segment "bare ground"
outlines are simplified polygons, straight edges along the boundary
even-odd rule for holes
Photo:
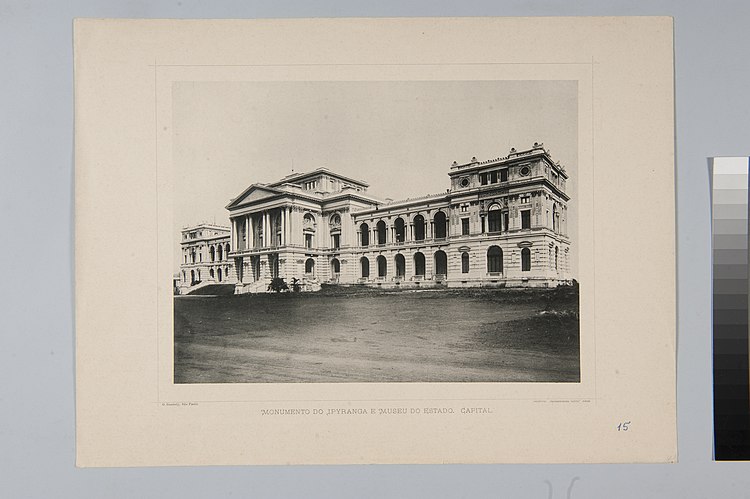
[[[574,287],[550,290],[458,290],[379,292],[328,291],[323,293],[222,296],[191,296],[175,298],[175,383],[341,382],[579,382],[579,355],[578,294]]]

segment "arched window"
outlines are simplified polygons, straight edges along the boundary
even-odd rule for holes
[[[491,246],[487,252],[487,269],[488,273],[503,273],[503,253],[501,248],[497,246]]]
[[[446,216],[444,212],[438,211],[435,215],[433,219],[434,225],[434,237],[438,239],[442,239],[446,238],[447,234],[447,229]]]
[[[303,232],[305,243],[305,248],[313,248],[314,243],[315,225],[315,219],[312,214],[306,213],[303,218]]]
[[[193,270],[190,271],[191,279],[191,285],[195,284],[196,282],[196,278],[195,271]]]
[[[377,257],[378,275],[378,277],[386,277],[387,273],[387,263],[386,258],[382,255],[381,255]]]
[[[360,224],[361,240],[361,247],[365,247],[369,246],[369,225],[365,223]]]
[[[361,277],[364,278],[369,278],[369,261],[367,257],[362,257],[360,260],[361,273]]]
[[[225,256],[228,260],[230,249],[230,244],[228,243],[225,244],[225,249],[224,254],[225,252]]]
[[[213,268],[212,267],[209,271],[209,274],[212,279],[215,277],[215,273]]]
[[[425,274],[425,256],[420,252],[416,252],[414,255],[414,275],[423,277]]]
[[[386,227],[386,223],[382,220],[377,223],[376,227],[377,235],[377,244],[382,245],[386,244],[386,234],[387,232]]]
[[[305,273],[308,274],[314,274],[315,261],[311,258],[308,258],[305,263]]]
[[[331,260],[331,269],[334,277],[336,277],[340,272],[340,261],[335,258]]]
[[[445,252],[441,250],[439,250],[434,254],[435,274],[441,276],[447,276],[447,256]]]
[[[529,248],[523,248],[521,252],[521,257],[522,271],[531,271],[531,253]]]
[[[218,260],[221,261],[223,260],[223,247],[220,243],[217,247]]]
[[[218,282],[222,282],[222,269],[220,268],[218,268],[217,272]]]
[[[335,214],[331,216],[329,223],[330,227],[331,242],[330,242],[331,248],[336,249],[340,249],[341,231],[341,218],[339,214]]]
[[[395,237],[397,243],[403,243],[405,240],[405,224],[404,220],[400,217],[399,217],[394,221]]]
[[[396,271],[396,277],[405,277],[405,256],[399,253],[395,257],[394,259]]]
[[[182,281],[185,282],[186,282],[186,271],[183,270],[182,273]]]
[[[211,262],[215,261],[215,249],[212,245],[209,249],[210,260]]]
[[[496,204],[490,206],[488,213],[488,232],[501,232],[502,229],[501,224],[501,216],[502,214],[500,206]]]
[[[414,239],[420,241],[425,239],[425,221],[422,215],[415,216],[413,221]]]
[[[463,252],[461,257],[462,273],[469,273],[470,264],[469,259],[469,255],[467,252]]]

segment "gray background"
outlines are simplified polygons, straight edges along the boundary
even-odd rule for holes
[[[709,155],[750,155],[750,44],[748,40],[749,2],[609,1],[470,1],[442,2],[364,1],[228,1],[124,2],[104,1],[36,2],[0,0],[0,218],[0,255],[2,283],[0,295],[0,497],[354,497],[493,497],[564,498],[575,479],[570,497],[747,497],[750,493],[750,464],[711,462],[712,427],[711,414],[710,231],[707,162]],[[549,465],[282,467],[242,467],[75,470],[74,465],[74,369],[72,241],[73,183],[72,17],[230,18],[388,16],[518,16],[522,15],[670,15],[675,17],[679,311],[678,388],[679,465]]]

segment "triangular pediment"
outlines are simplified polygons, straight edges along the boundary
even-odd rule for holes
[[[227,208],[243,205],[259,201],[279,195],[281,191],[261,185],[254,184],[252,185],[230,203]]]

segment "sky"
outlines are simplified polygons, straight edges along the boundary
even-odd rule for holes
[[[507,155],[512,146],[521,151],[541,141],[568,171],[569,218],[568,225],[572,243],[571,265],[574,278],[577,274],[577,166],[578,118],[577,83],[573,81],[471,81],[174,82],[172,90],[174,189],[174,232],[177,237],[182,227],[206,221],[228,226],[227,203],[252,183],[271,183],[290,173],[308,171],[324,166],[331,170],[370,183],[369,193],[380,198],[401,199],[446,191],[449,186],[448,173],[452,162],[466,163],[475,155],[479,161]],[[180,249],[175,244],[175,263],[180,261]]]

